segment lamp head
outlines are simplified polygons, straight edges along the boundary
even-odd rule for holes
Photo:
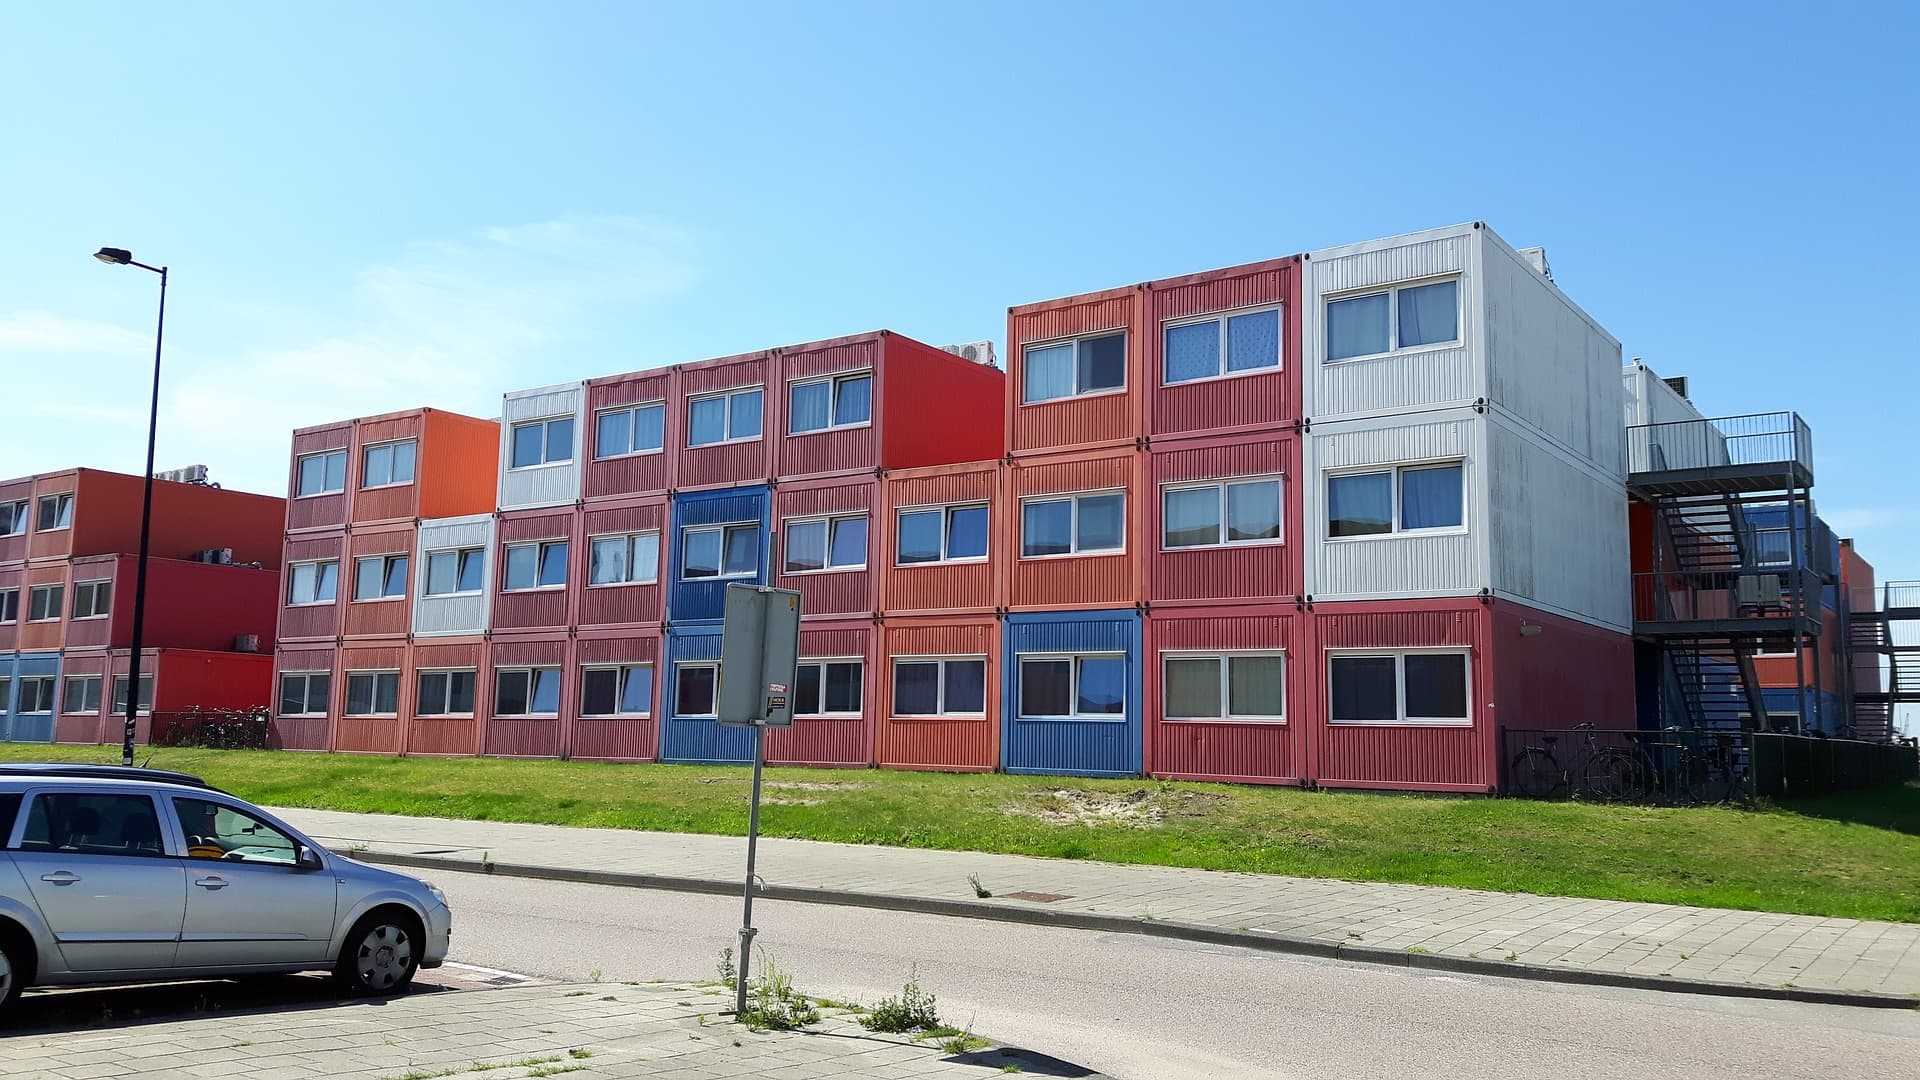
[[[131,253],[125,249],[104,247],[95,253],[94,257],[104,263],[116,265],[125,265],[131,262],[132,258]]]

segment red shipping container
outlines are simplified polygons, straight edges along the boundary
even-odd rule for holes
[[[29,534],[28,530],[33,522],[30,516],[28,524],[19,531],[0,536],[0,567],[24,562],[28,556]],[[35,511],[33,500],[35,482],[31,476],[0,481],[0,504],[19,502],[25,504],[25,512],[31,516]]]
[[[569,680],[582,688],[588,668],[648,665],[648,708],[645,714],[594,716],[577,715],[585,706],[584,690],[568,744],[568,756],[576,760],[639,762],[655,760],[658,752],[658,717],[662,711],[661,636],[657,628],[611,632],[581,632],[575,643],[575,665]]]
[[[346,558],[347,536],[342,530],[291,535],[286,538],[284,559],[287,565],[276,598],[279,608],[277,639],[283,641],[332,641],[340,635],[345,624],[345,612],[351,593],[351,560]],[[293,563],[332,561],[340,567],[336,581],[336,595],[333,601],[314,604],[289,604]]]
[[[676,491],[734,487],[768,482],[773,474],[773,447],[784,424],[783,401],[774,384],[774,355],[769,350],[684,364],[679,368],[680,397],[668,402],[668,413],[678,413],[677,422],[669,421],[668,429],[683,433],[667,450],[678,459],[670,465]],[[732,391],[756,391],[762,393],[759,434],[696,447],[689,446],[688,414],[694,399]]]
[[[556,758],[563,755],[566,743],[566,718],[577,714],[580,688],[577,679],[570,678],[572,642],[564,633],[496,639],[491,643],[476,694],[476,712],[487,717],[482,752],[488,756]],[[500,715],[499,679],[501,672],[528,669],[527,691],[529,715]],[[536,682],[541,676],[536,669],[556,671],[558,680],[557,709],[551,714],[532,714]]]
[[[43,498],[65,495],[72,497],[72,520],[80,517],[79,470],[68,470],[63,472],[42,474],[33,478],[32,492],[27,509],[31,531],[28,538],[27,557],[30,562],[66,558],[75,553],[74,530],[71,526],[42,531],[38,527],[38,505]],[[139,510],[137,505],[134,510],[136,526]],[[86,553],[83,547],[79,553]]]
[[[476,638],[435,638],[411,646],[401,684],[402,709],[408,718],[405,741],[400,749],[409,756],[470,756],[478,753],[481,745],[480,716],[485,715],[490,688],[485,680],[487,649],[486,641]],[[423,674],[473,671],[473,710],[469,713],[421,712],[420,689]]]
[[[0,654],[18,651],[19,632],[28,612],[29,597],[24,583],[26,575],[23,567],[16,566],[8,568],[0,568],[0,593],[18,590],[17,602],[20,614],[14,621],[0,623]]]
[[[329,749],[344,752],[398,754],[402,752],[413,706],[409,655],[411,647],[403,642],[383,645],[344,645],[340,652],[340,672],[331,697],[333,744]],[[365,715],[348,715],[346,710],[353,677],[356,673],[370,675],[392,673],[395,677],[396,694],[393,712],[378,711]],[[377,711],[382,703],[376,699],[373,705]]]
[[[1008,512],[1005,491],[1008,467],[998,459],[918,469],[889,471],[883,481],[876,558],[881,560],[879,607],[886,614],[930,615],[990,612],[1006,603],[1000,588],[1004,578],[996,566],[1013,556],[1003,544],[1004,519]],[[986,556],[902,564],[899,559],[900,521],[902,514],[976,505],[988,509]],[[943,555],[951,539],[951,516],[941,518]]]
[[[870,619],[803,624],[799,642],[800,682],[794,687],[795,719],[790,728],[767,730],[766,757],[769,764],[858,768],[873,763],[873,714],[876,628]],[[833,673],[824,669],[818,672],[817,704],[821,712],[800,713],[809,706],[807,694],[809,662],[859,661],[857,701],[836,700]]]
[[[54,742],[67,744],[99,744],[106,741],[108,723],[105,717],[112,708],[112,685],[106,679],[109,655],[105,649],[67,650],[62,653],[59,686],[56,693],[57,715],[54,730]],[[102,680],[98,706],[91,712],[68,712],[68,685],[72,679],[96,676]],[[119,742],[124,730],[124,721],[122,713],[111,726],[115,743]],[[143,671],[152,670],[143,663]]]
[[[586,502],[665,493],[677,483],[676,468],[686,443],[685,410],[678,367],[665,367],[590,380],[585,383],[591,428],[583,441],[586,455],[583,474],[583,497]],[[662,407],[662,449],[598,456],[598,433],[602,414],[656,404]],[[624,442],[631,445],[631,429]]]
[[[1009,308],[1008,339],[1009,354],[1005,396],[1009,450],[1014,455],[1061,453],[1135,444],[1146,435],[1144,412],[1147,382],[1143,342],[1147,327],[1144,287],[1136,285]],[[1119,389],[1097,389],[1099,382],[1079,378],[1079,354],[1075,354],[1076,378],[1073,395],[1026,402],[1024,392],[1027,381],[1026,354],[1032,350],[1115,332],[1125,332],[1124,383]]]
[[[253,654],[224,651],[173,649],[142,649],[142,681],[152,680],[151,702],[153,710],[164,717],[195,708],[243,709],[269,706],[274,696],[274,658],[269,654]],[[102,685],[102,716],[96,717],[95,742],[120,743],[124,732],[124,712],[113,711],[114,681],[109,679]],[[130,650],[113,650],[109,667],[115,679],[126,677],[130,666]],[[136,716],[136,744],[147,744],[151,737],[151,718],[143,711]]]
[[[70,564],[64,560],[28,565],[21,577],[16,647],[18,652],[39,652],[58,650],[64,642],[68,615],[71,611]],[[60,590],[60,612],[57,618],[44,621],[33,621],[31,605],[35,588],[57,586]]]
[[[1144,287],[1149,312],[1143,343],[1147,431],[1153,439],[1218,435],[1292,428],[1299,419],[1300,385],[1303,371],[1300,316],[1300,255],[1151,282]],[[1203,326],[1216,328],[1218,374],[1210,377],[1182,367],[1182,381],[1167,382],[1166,341],[1169,324],[1194,327],[1185,333],[1204,336]],[[1276,349],[1278,365],[1260,362]],[[1265,311],[1277,312],[1271,321],[1253,314]],[[1243,316],[1237,324],[1227,320],[1235,313]],[[1235,364],[1254,365],[1232,371]]]
[[[576,558],[577,573],[570,571],[569,584],[579,629],[647,628],[657,631],[663,617],[666,569],[668,502],[664,495],[632,499],[591,504],[582,513],[580,553]],[[594,539],[638,535],[651,534],[656,538],[652,580],[594,585],[590,581],[591,550]]]
[[[1300,449],[1298,438],[1291,433],[1235,436],[1154,444],[1147,462],[1149,485],[1141,510],[1146,516],[1143,545],[1149,553],[1147,576],[1150,598],[1156,603],[1239,605],[1290,600],[1299,595],[1305,546],[1299,485]],[[1277,480],[1281,535],[1278,540],[1226,542],[1230,491],[1209,481]],[[1165,534],[1165,513],[1170,490],[1194,499],[1215,496],[1219,543],[1188,547],[1168,547]]]
[[[884,517],[874,513],[881,503],[880,482],[868,475],[831,477],[783,483],[773,490],[775,547],[770,559],[775,571],[775,586],[800,591],[802,620],[841,619],[856,616],[870,619],[879,610],[878,591],[884,547]],[[843,543],[847,530],[864,527],[866,535],[857,566],[851,564],[853,545]],[[810,570],[818,559],[826,564]]]
[[[1256,783],[1300,784],[1308,776],[1309,686],[1314,674],[1314,657],[1299,644],[1308,617],[1291,604],[1259,606],[1151,607],[1144,629],[1148,661],[1144,667],[1146,744],[1145,767],[1149,775],[1176,779]],[[1169,660],[1190,662],[1189,671],[1204,674],[1205,659],[1223,660],[1212,668],[1222,679],[1216,694],[1217,718],[1168,718],[1167,672]],[[1257,684],[1236,685],[1232,657],[1274,657],[1281,658],[1283,698],[1268,705]],[[1185,701],[1176,706],[1182,711],[1200,712],[1199,702]],[[1252,702],[1235,700],[1244,690]]]
[[[941,771],[992,771],[998,768],[1001,700],[1001,624],[997,616],[988,615],[967,617],[951,616],[887,619],[879,628],[879,659],[875,670],[876,761],[881,767]],[[896,715],[895,668],[901,660],[978,659],[985,661],[981,715]]]
[[[286,490],[289,494],[285,523],[287,534],[318,529],[339,529],[347,526],[349,514],[347,490],[303,496],[299,494],[300,459],[308,455],[339,451],[345,452],[349,461],[353,456],[354,421],[347,421],[294,430]]]
[[[1143,580],[1146,508],[1142,507],[1144,456],[1129,447],[1124,449],[1015,459],[1008,468],[1006,507],[995,541],[1002,556],[995,560],[1003,577],[1003,591],[1011,611],[1131,608],[1146,598]],[[1096,554],[1065,553],[1024,557],[1022,544],[1023,518],[1029,513],[1044,513],[1057,519],[1062,512],[1055,506],[1039,512],[1030,505],[1036,502],[1058,503],[1060,496],[1122,494],[1121,550],[1102,549]],[[1083,539],[1101,541],[1098,505],[1074,501],[1069,527],[1076,545]],[[1082,530],[1082,508],[1087,509],[1088,531]]]
[[[575,624],[578,616],[576,608],[588,577],[590,551],[579,533],[583,513],[571,506],[500,512],[495,529],[497,549],[492,565],[495,569],[490,587],[496,590],[491,606],[490,627],[496,633],[564,631]],[[536,569],[544,558],[539,547],[542,541],[567,543],[565,586],[557,588],[504,589],[508,547],[522,545],[534,546]]]
[[[342,560],[337,590],[346,600],[343,636],[348,639],[405,638],[411,631],[413,581],[418,579],[421,569],[411,561],[417,557],[417,528],[410,525],[372,528],[355,527],[348,540],[349,557]],[[357,574],[357,559],[405,555],[410,561],[407,594],[400,597],[359,600],[353,598]]]
[[[334,718],[339,714],[341,695],[345,693],[339,651],[330,645],[315,645],[276,649],[272,690],[275,696],[272,706],[274,717],[269,735],[269,745],[276,749],[323,751],[332,746]],[[314,713],[286,714],[280,695],[284,676],[288,674],[314,673],[327,675],[327,701],[330,708]]]
[[[277,571],[246,566],[209,564],[172,559],[149,559],[143,642],[144,646],[233,652],[238,636],[251,635],[258,639],[258,648],[270,654],[274,641],[281,577]],[[66,648],[130,647],[138,560],[136,555],[78,557],[71,563],[70,584],[64,598]],[[86,582],[106,582],[109,612],[103,617],[74,619],[75,587]]]

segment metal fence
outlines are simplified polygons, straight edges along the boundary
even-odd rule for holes
[[[271,712],[267,707],[249,708],[190,708],[186,710],[159,713],[152,716],[149,731],[150,745],[170,747],[200,747],[218,749],[266,749],[270,746]]]
[[[1824,794],[1900,784],[1920,778],[1920,752],[1911,741],[1888,743],[1758,733],[1746,736],[1752,750],[1754,794],[1778,798]]]
[[[1632,426],[1627,429],[1629,470],[1636,473],[1683,469],[1701,469],[1722,466],[1796,462],[1810,472],[1812,465],[1811,430],[1796,413],[1782,412]]]
[[[1509,796],[1674,804],[1706,804],[1745,800],[1751,795],[1751,754],[1740,734],[1680,729],[1658,731],[1578,729],[1500,729],[1502,792]]]

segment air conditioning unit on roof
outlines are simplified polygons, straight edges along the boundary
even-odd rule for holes
[[[208,470],[204,464],[188,466],[184,468],[161,471],[154,474],[154,479],[193,484],[205,484],[207,480]]]
[[[967,360],[987,366],[998,367],[993,341],[978,341],[966,343],[942,346],[943,351],[959,356]]]

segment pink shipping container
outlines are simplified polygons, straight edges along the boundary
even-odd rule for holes
[[[476,712],[486,717],[483,751],[487,756],[553,758],[562,757],[566,743],[566,718],[576,714],[579,703],[579,680],[570,677],[572,641],[564,632],[557,634],[494,639],[488,652],[489,664],[482,666],[477,693]],[[503,669],[556,669],[559,680],[557,710],[551,715],[501,716],[497,681]]]
[[[580,716],[573,722],[568,754],[572,759],[623,762],[651,761],[657,756],[661,685],[661,640],[658,628],[612,632],[582,632],[574,643],[576,662],[571,681],[579,685],[589,667],[647,665],[650,688],[646,715]]]
[[[686,445],[685,410],[678,367],[665,367],[595,379],[586,382],[587,410],[591,421],[584,446],[583,498],[587,502],[663,494],[675,486],[681,449]],[[662,449],[632,452],[629,435],[627,452],[600,456],[597,435],[602,414],[660,405],[662,425]]]
[[[29,544],[29,533],[24,528],[20,531],[0,536],[0,567],[22,563],[27,559]],[[22,502],[31,507],[35,481],[31,476],[0,481],[0,503]]]
[[[340,652],[340,677],[331,697],[330,710],[333,717],[333,743],[328,749],[344,752],[396,754],[402,753],[412,708],[408,659],[409,647],[403,642],[372,646],[345,645]],[[396,678],[395,709],[390,712],[379,710],[369,714],[347,715],[347,698],[352,677],[355,673],[373,675],[392,673]]]
[[[66,624],[65,612],[70,612],[71,594],[65,591],[70,578],[70,564],[64,560],[27,566],[19,580],[20,596],[18,602],[19,610],[15,648],[20,652],[54,651],[62,647]],[[31,600],[35,588],[40,586],[59,586],[63,591],[63,614],[61,618],[48,621],[32,621],[31,616]]]
[[[342,450],[350,459],[353,440],[353,421],[348,421],[294,430],[287,487],[290,497],[287,506],[286,529],[289,534],[318,529],[342,529],[348,524],[349,498],[346,490],[303,496],[298,494],[299,458],[308,455]]]
[[[883,482],[874,557],[880,560],[879,608],[888,615],[933,615],[989,612],[1004,605],[1002,565],[1013,553],[1003,545],[1003,520],[1008,513],[1005,493],[1008,465],[997,459],[928,468],[890,471]],[[900,518],[904,513],[947,511],[940,520],[943,559],[902,564],[899,557]],[[987,512],[987,541],[985,557],[953,558],[948,550],[956,533],[950,508],[985,507]]]
[[[765,753],[769,764],[859,768],[873,763],[876,628],[870,618],[857,620],[811,623],[802,626],[799,649],[802,682],[795,687],[796,707],[804,707],[800,698],[809,662],[859,661],[857,703],[831,701],[831,673],[822,671],[820,683],[821,713],[796,716],[792,728],[768,730]]]
[[[344,690],[339,651],[330,643],[279,647],[275,655],[274,716],[269,736],[271,747],[278,749],[323,751],[331,748],[333,741],[333,725],[338,714]],[[325,676],[327,707],[310,712],[287,712],[280,693],[289,674],[297,676],[309,673]]]
[[[1012,455],[1051,454],[1137,444],[1146,434],[1144,411],[1148,374],[1145,368],[1146,303],[1144,287],[1137,285],[1012,307],[1008,319],[1008,373],[1006,389],[1007,447]],[[1121,387],[1082,386],[1077,374],[1070,395],[1054,396],[1061,388],[1044,388],[1028,377],[1027,352],[1045,347],[1107,336],[1124,332],[1124,378]],[[1028,394],[1029,381],[1036,384],[1036,393]]]
[[[546,631],[564,631],[578,622],[578,605],[588,580],[590,552],[579,531],[583,518],[582,512],[571,506],[500,512],[495,527],[497,550],[493,559],[494,579],[488,586],[496,591],[491,604],[490,627],[495,634],[514,634]],[[538,545],[546,541],[567,543],[565,584],[559,587],[506,590],[504,576],[509,546]],[[535,555],[536,567],[544,556]]]
[[[312,604],[290,604],[291,565],[304,562],[331,561],[350,570],[351,561],[347,556],[347,536],[344,531],[289,534],[286,541],[284,559],[289,568],[283,574],[278,599],[280,606],[277,640],[290,642],[315,641],[333,642],[342,634],[345,624],[345,612],[351,593],[350,580],[343,575],[336,580],[336,595],[334,601]],[[407,603],[397,604],[404,616]]]
[[[1300,592],[1304,547],[1299,485],[1300,451],[1298,436],[1289,433],[1233,436],[1155,444],[1147,456],[1148,492],[1140,511],[1147,516],[1143,546],[1149,553],[1147,575],[1150,599],[1155,603],[1241,605],[1294,599]],[[1231,540],[1230,524],[1261,525],[1262,521],[1237,521],[1228,511],[1237,490],[1229,490],[1232,481],[1255,487],[1238,489],[1260,496],[1264,481],[1277,486],[1279,538],[1271,540]],[[1218,542],[1168,546],[1166,532],[1166,511],[1170,492],[1183,499],[1214,497]]]
[[[348,557],[341,560],[337,591],[346,602],[343,637],[350,639],[403,639],[409,634],[413,603],[410,598],[422,568],[412,565],[403,596],[361,600],[353,598],[357,559],[389,556],[414,557],[417,537],[415,526],[409,525],[354,528],[347,538]]]
[[[492,689],[486,678],[487,643],[478,639],[422,639],[410,649],[400,689],[401,708],[407,719],[406,738],[401,751],[411,756],[465,756],[479,753],[481,728],[478,717],[486,715]],[[419,715],[419,689],[421,673],[437,671],[474,671],[474,700],[472,714]]]
[[[1146,739],[1145,768],[1149,775],[1177,779],[1253,783],[1299,784],[1312,775],[1308,763],[1311,721],[1308,688],[1313,676],[1313,656],[1300,646],[1308,616],[1290,604],[1259,606],[1151,607],[1144,627],[1148,662],[1144,667]],[[1196,717],[1169,718],[1169,711],[1203,712],[1187,702],[1170,709],[1167,688],[1168,661],[1186,661],[1203,670],[1208,660],[1219,661],[1212,669],[1223,677],[1214,702],[1219,715],[1209,720]],[[1272,701],[1253,691],[1253,701],[1235,701],[1233,658],[1280,659],[1283,693]]]
[[[666,447],[678,460],[670,466],[676,491],[734,487],[767,482],[773,475],[773,433],[783,430],[782,401],[776,391],[773,352],[762,351],[680,365],[680,398],[667,401],[667,412],[679,414],[677,428],[671,421],[667,429],[681,434]],[[696,447],[688,445],[687,415],[694,398],[732,391],[761,391],[760,431],[756,436]]]
[[[109,657],[106,649],[76,651],[67,649],[61,657],[60,682],[56,698],[57,714],[54,729],[54,742],[70,744],[100,744],[105,738],[103,714],[112,708],[112,684],[106,681]],[[66,686],[70,680],[87,677],[102,677],[99,707],[91,712],[69,712]],[[124,714],[118,714],[114,731],[117,737],[124,733]],[[145,663],[143,654],[143,672],[150,670]],[[137,731],[144,729],[137,719]]]
[[[574,619],[581,631],[620,628],[646,629],[657,633],[664,611],[664,579],[666,574],[668,501],[664,495],[590,504],[581,512],[582,526],[574,566],[569,575],[569,592],[574,594]],[[638,536],[653,534],[656,553],[651,580],[593,585],[588,577],[592,541],[597,537]]]
[[[1301,382],[1300,255],[1151,282],[1144,287],[1149,312],[1143,345],[1146,394],[1146,431],[1153,440],[1292,429],[1298,420]],[[1169,367],[1167,347],[1170,331],[1192,348],[1180,352]],[[1216,374],[1204,373],[1208,358],[1216,365]],[[1210,355],[1207,331],[1215,332]]]
[[[876,760],[880,767],[942,771],[992,771],[998,766],[1001,723],[1001,622],[995,615],[963,617],[947,616],[888,619],[879,628],[879,658],[874,675],[876,693],[873,714],[877,717]],[[910,660],[979,660],[984,662],[982,705],[979,715],[896,715],[894,666],[903,658]]]
[[[1007,607],[1014,611],[1108,609],[1133,606],[1145,600],[1143,573],[1148,562],[1142,556],[1147,540],[1144,525],[1149,513],[1142,504],[1145,455],[1131,448],[1040,457],[1015,458],[1007,470],[1005,513],[995,538]],[[1023,557],[1023,519],[1034,502],[1058,503],[1060,496],[1122,494],[1121,548],[1090,554],[1072,553]],[[1073,518],[1077,545],[1082,504],[1076,500]]]
[[[773,490],[775,543],[772,565],[775,570],[775,586],[800,591],[803,620],[862,618],[870,620],[879,608],[878,594],[883,552],[890,550],[884,515],[874,513],[881,503],[880,482],[868,474],[785,482]],[[863,524],[867,536],[857,566],[851,564],[853,546],[836,543]],[[815,556],[824,556],[827,565],[811,570]],[[796,545],[796,525],[803,539]]]

